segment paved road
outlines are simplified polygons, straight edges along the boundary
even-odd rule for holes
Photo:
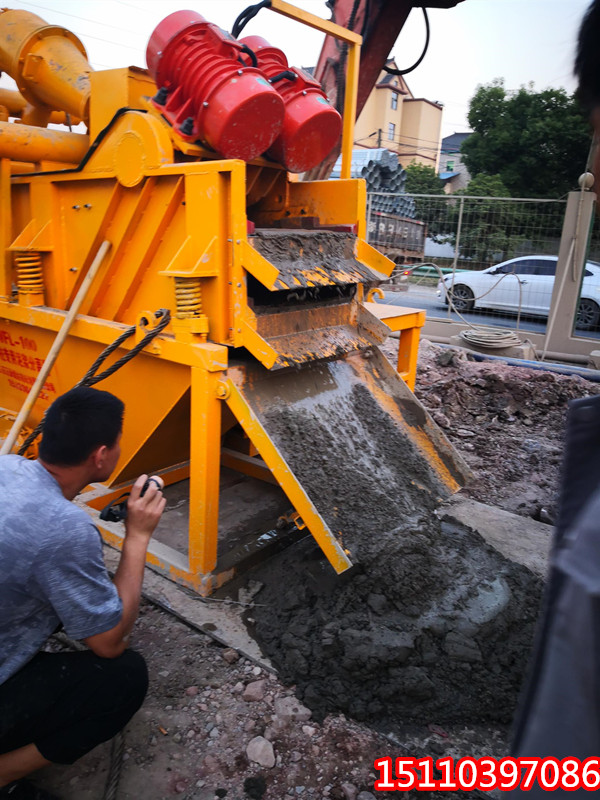
[[[437,297],[435,288],[430,287],[416,287],[405,292],[385,292],[384,300],[375,300],[381,303],[411,307],[425,310],[428,318],[450,319],[455,322],[467,321],[473,324],[491,326],[506,329],[517,329],[517,314],[504,314],[500,312],[480,311],[476,310],[463,313],[460,318],[456,312],[448,312],[447,306]],[[534,317],[521,316],[517,330],[544,334],[546,330],[546,319]],[[600,339],[600,331],[582,332],[578,333],[589,338]]]

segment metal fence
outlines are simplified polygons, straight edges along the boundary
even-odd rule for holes
[[[498,325],[544,333],[549,309],[566,205],[565,201],[443,195],[413,195],[414,212],[406,216],[382,211],[382,192],[369,192],[368,197],[368,241],[390,257],[398,265],[386,289],[402,294],[390,298],[393,303],[424,307],[428,316],[458,319],[465,314],[476,323]],[[588,304],[577,324],[588,330],[600,327],[600,306]],[[600,258],[600,231],[592,240],[589,259]],[[592,280],[588,273],[584,279],[584,286]],[[445,280],[443,287],[437,283],[443,276]]]

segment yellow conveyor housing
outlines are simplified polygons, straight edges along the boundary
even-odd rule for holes
[[[123,537],[122,523],[98,522],[98,510],[122,493],[141,472],[162,474],[168,489],[185,494],[185,547],[155,540],[147,557],[153,567],[206,596],[237,571],[223,538],[220,490],[225,470],[280,489],[298,527],[307,527],[338,573],[360,558],[360,542],[337,528],[333,499],[351,472],[358,481],[361,470],[381,470],[381,480],[409,493],[415,503],[435,501],[459,489],[467,471],[412,393],[422,312],[395,310],[386,327],[381,307],[366,303],[368,292],[391,272],[393,264],[366,242],[366,190],[362,180],[297,182],[275,163],[260,158],[251,163],[219,159],[199,143],[185,143],[148,101],[157,90],[145,70],[134,68],[92,72],[78,38],[24,11],[0,12],[0,68],[15,77],[20,94],[4,97],[10,116],[20,113],[21,122],[0,122],[0,425],[7,431],[20,410],[103,242],[109,243],[58,356],[28,416],[27,431],[36,425],[53,399],[79,381],[104,348],[132,325],[136,330],[113,357],[132,349],[157,322],[159,308],[170,312],[169,324],[141,353],[99,386],[122,397],[127,407],[121,459],[108,484],[93,487],[82,496],[107,541],[118,547]],[[360,36],[276,0],[271,8],[338,37],[349,47],[342,173],[349,174]],[[335,469],[313,471],[314,446],[309,433],[326,420],[337,431]],[[398,375],[376,349],[392,327],[401,332]],[[44,126],[57,111],[85,121],[88,134],[49,130]],[[388,451],[397,453],[382,466],[372,419],[384,419]],[[327,498],[318,490],[327,481]]]

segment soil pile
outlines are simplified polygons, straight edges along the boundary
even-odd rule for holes
[[[600,393],[600,385],[581,378],[508,365],[501,362],[483,363],[470,360],[466,351],[446,348],[424,341],[420,345],[416,388],[414,392],[472,469],[473,478],[462,492],[467,496],[521,515],[552,523],[556,510],[567,405],[570,400]],[[386,344],[385,353],[394,360],[393,345]]]
[[[508,723],[514,709],[532,639],[541,593],[541,582],[524,568],[506,560],[470,529],[449,529],[430,517],[417,524],[383,533],[370,561],[363,561],[355,573],[342,579],[330,577],[330,567],[310,540],[305,541],[303,558],[297,553],[282,566],[282,574],[260,594],[260,606],[253,611],[257,637],[286,682],[296,682],[298,695],[319,717],[338,709],[360,720],[390,727],[394,719],[445,722],[488,720]]]

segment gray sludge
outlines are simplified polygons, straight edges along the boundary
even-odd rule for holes
[[[334,489],[341,495],[336,499],[328,479],[328,464],[344,458],[344,432],[332,419],[282,406],[269,411],[270,424],[288,428],[290,448],[303,446],[301,480],[313,495],[318,490],[332,512],[327,524],[336,524],[358,544],[359,563],[350,571],[337,577],[310,536],[258,574],[265,585],[252,612],[255,635],[286,681],[296,685],[298,696],[318,717],[340,709],[357,719],[385,725],[386,720],[452,722],[487,721],[507,723],[513,716],[531,647],[543,583],[523,566],[506,559],[472,530],[440,523],[434,513],[435,493],[419,492],[414,484],[403,493],[386,486],[385,470],[365,470],[359,459],[347,464],[344,486]],[[373,437],[381,436],[382,460],[391,458],[385,450],[386,419],[372,418]],[[364,403],[361,391],[353,393],[355,403]]]

